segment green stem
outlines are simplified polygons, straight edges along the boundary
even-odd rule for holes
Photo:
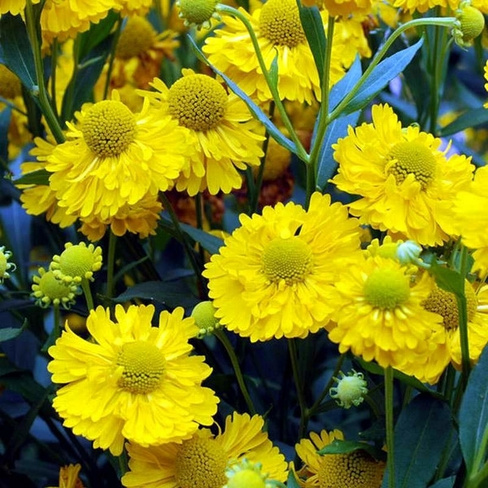
[[[116,28],[112,42],[106,78],[104,87],[103,96],[103,100],[107,99],[113,68],[116,52],[118,41],[120,37],[122,24],[123,20],[119,17]]]
[[[327,122],[328,124],[340,116],[345,108],[351,100],[355,97],[359,90],[366,82],[373,71],[386,54],[397,38],[405,31],[411,28],[429,25],[434,25],[442,27],[453,27],[456,17],[436,18],[429,17],[425,18],[413,19],[398,27],[385,42],[356,84],[353,88],[333,110],[330,114]]]
[[[92,295],[89,282],[86,278],[83,278],[81,282],[81,287],[85,296],[86,301],[87,305],[88,311],[90,311],[94,309],[94,304]]]
[[[395,484],[394,463],[394,422],[393,399],[393,389],[394,383],[393,368],[390,366],[384,369],[385,391],[385,404],[386,426],[387,461],[389,488],[394,488]]]
[[[245,15],[235,8],[222,4],[218,4],[217,8],[219,13],[226,14],[237,18],[244,24],[250,36],[259,65],[280,115],[283,123],[296,146],[296,155],[307,164],[309,161],[309,156],[303,146],[285,109],[279,94],[278,87],[272,81],[261,51],[258,40],[251,24]]]
[[[468,327],[468,318],[466,297],[464,289],[462,295],[456,295],[456,299],[458,308],[459,326],[460,339],[462,362],[462,375],[463,387],[467,386],[467,383],[471,368],[469,348]],[[468,257],[468,251],[466,247],[462,245],[461,249],[460,268],[460,273],[464,283],[467,275]]]
[[[114,279],[115,257],[115,250],[116,246],[117,238],[111,230],[109,233],[109,240],[107,262],[107,273],[106,294],[108,298],[112,298],[114,293],[114,285],[115,287]]]
[[[318,116],[318,125],[312,148],[310,152],[310,163],[313,168],[313,185],[307,181],[307,204],[311,196],[310,191],[315,191],[315,185],[318,169],[318,158],[323,142],[328,125],[329,105],[329,98],[330,92],[329,88],[330,80],[330,73],[333,41],[335,21],[335,17],[329,16],[327,31],[327,41],[324,62],[324,72],[322,75],[321,98],[322,98]]]
[[[300,411],[300,418],[299,439],[304,437],[308,422],[308,415],[305,397],[299,372],[298,357],[297,349],[295,339],[289,339],[288,342],[290,356],[293,374],[297,395]]]
[[[40,27],[36,21],[31,0],[27,0],[25,10],[25,15],[27,31],[33,53],[37,86],[37,91],[31,94],[36,99],[56,142],[61,143],[66,140],[61,127],[53,109],[46,86],[44,78],[44,72],[41,48],[41,44]]]
[[[57,69],[58,47],[58,43],[57,39],[54,39],[51,48],[52,52],[51,57],[51,97],[53,109],[56,117],[58,120],[58,111],[56,101],[56,82],[57,78],[56,75]]]
[[[488,461],[484,462],[486,455],[486,451],[488,444],[488,427],[485,427],[482,439],[475,457],[471,471],[468,475],[468,481],[465,488],[477,488],[481,486],[487,486],[485,485],[481,485],[481,482],[488,478]]]
[[[53,306],[54,322],[54,330],[53,335],[54,343],[56,339],[60,337],[61,333],[61,317],[59,305],[54,304]]]
[[[243,396],[246,403],[248,409],[251,415],[255,415],[256,411],[253,403],[245,383],[241,368],[240,367],[238,359],[232,346],[227,336],[223,330],[218,329],[213,333],[220,341],[226,350],[228,354],[230,360],[241,392]]]

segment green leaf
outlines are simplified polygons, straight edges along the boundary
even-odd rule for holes
[[[465,281],[462,275],[458,272],[438,264],[436,260],[432,259],[431,265],[430,272],[434,277],[438,286],[444,290],[453,293],[458,296],[463,297],[465,293]]]
[[[192,238],[192,239],[201,244],[201,246],[211,254],[215,254],[219,252],[219,250],[224,244],[223,240],[220,238],[204,231],[193,227],[187,224],[181,223],[180,225],[183,231]]]
[[[269,118],[259,106],[254,103],[252,99],[245,94],[239,86],[228,77],[209,62],[192,38],[187,36],[198,59],[207,65],[219,76],[223,79],[232,92],[233,92],[245,102],[253,116],[261,122],[272,137],[281,145],[293,153],[297,155],[297,149],[295,144],[281,133],[277,127],[273,124]]]
[[[463,131],[468,128],[472,128],[480,125],[488,123],[488,109],[483,107],[479,107],[479,108],[465,112],[462,114],[455,120],[439,131],[439,136],[446,136],[454,134]]]
[[[344,113],[352,113],[365,107],[377,94],[381,92],[386,85],[406,68],[422,45],[424,39],[421,39],[413,45],[390,56],[379,63],[359,90],[358,92],[347,105],[344,109]]]
[[[4,161],[8,161],[8,145],[9,143],[8,138],[9,126],[10,128],[11,114],[12,110],[11,106],[7,105],[0,113],[0,158],[4,160]],[[0,167],[0,176],[4,175],[4,169]]]
[[[52,174],[44,169],[40,169],[26,174],[12,181],[14,185],[49,185],[49,177]]]
[[[459,437],[461,449],[468,473],[468,477],[474,476],[486,458],[486,444],[488,432],[488,348],[485,347],[479,361],[472,371],[464,394],[459,413]]]
[[[7,328],[0,329],[0,342],[4,342],[15,338],[19,336],[25,329],[27,325],[27,320],[25,320],[22,326],[19,328],[5,327]]]
[[[300,486],[297,479],[296,478],[294,471],[290,469],[287,481],[287,488],[300,488]]]
[[[394,462],[395,468],[394,479],[396,488],[425,488],[432,478],[439,463],[444,449],[450,437],[452,427],[451,413],[446,403],[423,394],[419,394],[401,413],[394,429]],[[381,487],[385,488],[389,486],[389,474],[387,470]]]
[[[331,443],[325,446],[317,453],[321,455],[334,454],[346,454],[357,451],[363,451],[367,452],[370,456],[377,460],[386,460],[386,453],[370,444],[363,442],[357,441],[336,440]]]
[[[9,13],[0,16],[0,54],[6,66],[19,77],[24,86],[31,92],[34,91],[34,87],[38,85],[35,73],[34,57],[27,33],[25,25],[20,15],[14,16]]]
[[[326,45],[327,40],[325,34],[323,21],[319,10],[316,6],[310,7],[303,7],[299,2],[299,13],[301,22],[316,65],[320,81],[322,83],[322,75],[324,72]]]
[[[187,283],[181,279],[176,281],[149,281],[137,284],[131,287],[114,299],[115,303],[121,303],[136,299],[152,300],[164,304],[170,308],[175,308],[179,306],[186,308],[192,307],[198,303],[198,298],[194,296],[192,291]]]
[[[92,23],[89,30],[80,35],[80,58],[82,59],[89,56],[90,52],[97,46],[103,42],[110,34],[114,25],[119,18],[119,14],[111,10],[104,19],[95,24]]]
[[[270,78],[272,83],[274,87],[278,86],[279,73],[278,60],[278,55],[276,55],[273,60],[270,66],[269,73]]]
[[[455,480],[455,476],[450,476],[452,477],[442,479],[438,481],[432,485],[430,485],[430,488],[453,488]]]
[[[356,56],[355,60],[347,72],[337,83],[333,85],[330,91],[329,105],[331,110],[335,108],[353,88],[356,84],[360,78],[362,74],[362,70],[361,63],[359,56]]]

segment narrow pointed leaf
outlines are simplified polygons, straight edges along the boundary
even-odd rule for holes
[[[430,488],[453,488],[455,480],[455,476],[450,476],[452,477],[442,479],[438,481],[429,487]]]
[[[18,178],[13,181],[14,185],[49,185],[49,177],[52,174],[44,169],[40,169],[26,174]]]
[[[8,132],[10,124],[11,118],[12,109],[10,106],[6,106],[0,113],[0,158],[4,160],[4,161],[8,161]],[[0,177],[3,173],[3,170],[4,169],[0,168]]]
[[[215,254],[219,252],[219,250],[224,244],[223,240],[220,238],[204,231],[193,227],[187,224],[180,224],[184,232],[189,235],[192,239],[201,244],[203,248],[211,254]]]
[[[292,469],[291,471],[290,469],[287,481],[287,488],[300,488],[300,486]]]
[[[333,85],[330,91],[329,102],[330,109],[333,110],[344,98],[353,88],[356,84],[360,78],[362,74],[361,62],[359,56],[356,56],[355,60],[347,72],[337,83]]]
[[[431,273],[434,277],[438,286],[444,290],[453,293],[458,296],[464,296],[465,292],[465,280],[459,272],[447,268],[438,264],[436,260],[434,259],[431,264]]]
[[[480,125],[488,123],[488,110],[483,107],[479,107],[479,108],[467,111],[461,115],[455,120],[444,128],[440,130],[440,136],[446,136],[454,134],[463,131],[468,128],[472,128]]]

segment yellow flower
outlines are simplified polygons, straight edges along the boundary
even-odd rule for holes
[[[312,432],[309,439],[302,439],[295,447],[297,453],[305,465],[298,473],[303,488],[380,488],[385,468],[385,463],[376,460],[364,450],[358,450],[345,454],[330,454],[320,455],[316,452],[336,440],[345,440],[342,432],[338,430],[328,432],[324,430],[319,434]]]
[[[311,103],[315,99],[320,99],[320,82],[316,67],[300,21],[298,8],[295,0],[270,0],[250,14],[241,8],[241,13],[247,17],[256,34],[268,70],[276,55],[279,70],[278,89],[281,99]],[[263,102],[271,100],[271,94],[261,71],[248,31],[240,21],[226,16],[224,28],[215,30],[214,35],[206,38],[203,50],[208,56],[210,62],[236,82],[245,93]],[[333,53],[331,73],[331,84],[337,82],[344,74],[339,51],[335,49]],[[325,25],[328,14],[322,12]]]
[[[454,232],[452,202],[458,191],[468,188],[474,167],[465,156],[455,154],[448,158],[439,149],[441,141],[430,134],[421,131],[414,125],[403,129],[392,109],[386,105],[374,105],[372,111],[372,123],[364,123],[355,129],[350,126],[347,137],[341,139],[333,146],[335,150],[334,157],[339,164],[338,173],[331,181],[341,190],[360,197],[349,205],[351,213],[374,228],[395,233],[424,245],[442,244]]]
[[[143,446],[180,441],[191,437],[200,424],[211,425],[218,400],[210,389],[201,386],[201,382],[210,375],[211,369],[205,364],[203,356],[190,356],[193,347],[187,341],[195,335],[195,326],[192,318],[183,319],[183,308],[178,308],[172,313],[165,311],[160,314],[158,327],[152,327],[153,306],[131,306],[126,310],[118,304],[115,310],[116,323],[110,319],[110,310],[100,307],[91,311],[87,321],[87,328],[93,340],[83,340],[68,328],[48,351],[53,359],[48,365],[54,383],[66,383],[57,392],[52,406],[64,420],[64,425],[72,429],[74,433],[94,441],[94,446],[109,450],[114,455],[121,455],[126,438]]]
[[[179,126],[169,117],[150,109],[149,102],[145,103],[141,112],[134,115],[118,98],[114,92],[114,99],[102,101],[90,106],[85,105],[77,116],[78,124],[68,123],[67,140],[56,147],[47,159],[46,169],[51,173],[50,186],[55,193],[59,205],[65,208],[67,213],[83,218],[97,216],[103,221],[116,215],[123,206],[136,204],[149,193],[155,197],[159,190],[164,191],[170,187],[193,150],[188,143],[188,130]]]
[[[38,275],[34,275],[33,279],[34,283],[32,286],[32,295],[36,300],[36,304],[43,308],[45,308],[52,304],[56,307],[62,306],[66,309],[69,309],[71,305],[75,303],[75,297],[78,292],[78,286],[74,283],[66,283],[63,281],[56,278],[51,270],[46,271],[43,267],[38,268]]]
[[[59,485],[56,487],[47,487],[50,488],[85,488],[79,477],[79,473],[81,469],[81,464],[71,464],[60,468],[59,477]]]
[[[210,23],[211,19],[217,17],[218,15],[214,8],[217,6],[218,0],[177,0],[176,5],[179,10],[179,15],[184,21],[187,26],[194,24],[198,27],[210,27]]]
[[[334,284],[345,260],[359,249],[359,227],[357,221],[348,217],[346,208],[339,203],[331,204],[330,196],[316,193],[312,196],[308,212],[291,201],[285,206],[279,202],[274,208],[264,207],[262,215],[240,216],[241,226],[225,239],[219,254],[213,255],[203,274],[209,281],[209,294],[217,311],[215,315],[223,326],[245,337],[250,337],[252,342],[284,337],[305,337],[310,332],[316,332],[326,325],[337,306]]]
[[[123,16],[141,15],[145,15],[149,10],[153,4],[153,0],[114,0],[114,10],[120,11]]]
[[[462,242],[468,247],[475,250],[473,256],[475,260],[473,269],[485,276],[488,272],[488,235],[486,231],[488,223],[488,198],[486,190],[488,183],[488,167],[481,167],[476,170],[473,181],[469,188],[465,191],[461,191],[454,202],[457,228],[462,238]]]
[[[128,444],[129,462],[129,472],[122,477],[124,487],[151,488],[222,488],[227,482],[226,469],[245,459],[251,462],[258,462],[262,464],[262,470],[271,478],[282,482],[286,480],[287,472],[287,464],[284,457],[269,439],[267,433],[263,431],[264,419],[257,415],[251,417],[247,414],[235,414],[226,418],[224,431],[214,436],[209,429],[202,429],[181,443],[174,442],[145,448],[133,443]]]
[[[0,15],[8,12],[13,15],[17,15],[23,12],[26,4],[26,0],[2,0],[0,3]],[[40,2],[40,0],[32,0],[32,4],[36,4]]]
[[[336,322],[329,332],[329,337],[332,342],[339,344],[339,351],[343,353],[349,350],[367,361],[375,360],[382,367],[390,366],[402,370],[403,365],[430,351],[435,345],[429,343],[435,329],[439,329],[441,317],[424,309],[422,305],[433,288],[433,280],[425,272],[412,284],[411,268],[402,266],[395,260],[378,256],[366,258],[362,256],[357,262],[343,269],[337,279],[336,286],[340,294],[336,301],[337,312],[332,319]]]
[[[233,94],[228,94],[225,88],[216,80],[208,75],[196,74],[191,70],[183,70],[183,76],[169,88],[157,77],[152,84],[157,92],[143,92],[164,115],[169,116],[182,127],[190,131],[193,137],[191,144],[196,147],[196,154],[189,160],[176,181],[176,187],[178,191],[186,190],[190,196],[207,189],[212,196],[220,192],[229,193],[233,189],[242,187],[242,177],[238,170],[244,170],[248,165],[255,166],[260,165],[260,158],[263,154],[261,147],[264,137],[260,135],[261,127],[258,121],[254,120],[243,101]]]
[[[324,5],[332,16],[342,16],[346,17],[352,15],[364,15],[370,13],[372,9],[373,1],[371,0],[323,0]]]

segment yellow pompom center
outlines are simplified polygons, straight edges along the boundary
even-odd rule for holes
[[[118,382],[118,387],[135,394],[145,394],[150,393],[156,389],[159,385],[165,368],[165,359],[161,350],[154,345],[145,341],[135,341],[123,345],[118,353],[116,365],[123,368],[122,375]]]
[[[481,34],[484,28],[485,24],[485,20],[483,14],[477,9],[471,6],[467,6],[462,9],[460,15],[459,13],[458,19],[460,22],[460,28],[462,32],[464,42],[470,42]]]
[[[375,460],[368,454],[365,451],[360,450],[345,454],[329,454],[322,456],[318,476],[319,481],[318,486],[321,488],[378,488],[381,484],[384,468],[384,464]]]
[[[246,470],[239,471],[232,475],[227,484],[227,488],[266,488],[265,482],[260,474],[253,469],[244,469]]]
[[[113,100],[105,100],[95,104],[90,108],[83,121],[81,129],[86,143],[91,151],[101,158],[113,157],[117,157],[127,149],[134,140],[136,132],[136,120],[134,115],[126,105],[119,101]]]
[[[221,446],[215,440],[196,436],[188,441],[184,441],[177,453],[175,465],[175,478],[178,488],[221,488],[226,484],[227,480],[225,473],[227,458]]]
[[[185,76],[176,81],[169,89],[168,100],[169,111],[172,117],[178,120],[180,125],[195,131],[204,131],[215,128],[225,115],[228,97],[225,90],[219,82],[209,76],[201,74],[192,74],[194,75]]]
[[[268,0],[262,7],[259,20],[259,27],[262,35],[276,45],[285,46],[292,48],[306,41],[306,37],[301,24],[298,7],[295,0]]]
[[[126,60],[139,55],[149,50],[153,44],[156,36],[156,32],[150,22],[143,17],[136,16],[129,18],[118,40],[116,51],[116,56],[120,59]]]
[[[446,330],[456,330],[459,325],[459,313],[456,296],[452,293],[442,289],[436,286],[427,299],[423,304],[424,308],[429,311],[439,314],[443,317],[443,324]],[[476,312],[477,308],[477,300],[476,295],[472,286],[469,282],[466,282],[465,289],[465,293],[467,304],[468,320],[471,320]]]
[[[218,0],[179,0],[177,4],[180,10],[180,16],[189,24],[201,25],[210,21],[215,10]]]
[[[391,148],[388,159],[392,161],[393,165],[389,166],[388,173],[394,175],[398,184],[402,184],[409,174],[413,174],[416,181],[420,183],[422,190],[426,188],[430,182],[434,179],[436,171],[436,161],[434,156],[429,148],[422,144],[414,141],[404,141],[396,144]]]
[[[364,285],[363,291],[365,299],[371,306],[383,309],[392,309],[404,303],[409,299],[410,291],[409,279],[401,270],[393,269],[377,269],[368,276]]]
[[[12,72],[4,65],[0,63],[0,96],[6,99],[12,100],[13,99],[21,94],[21,83],[18,77]]]
[[[84,279],[91,279],[94,271],[98,271],[101,267],[102,263],[100,247],[95,248],[91,243],[88,247],[82,243],[78,245],[67,245],[61,256],[55,256],[51,265],[55,277],[66,282],[80,282]]]
[[[7,271],[8,267],[8,265],[7,258],[0,248],[0,280],[4,277]]]
[[[191,315],[194,319],[195,323],[199,330],[199,336],[203,336],[207,334],[211,334],[215,329],[219,328],[219,320],[215,316],[216,309],[215,308],[212,301],[204,301],[197,304],[192,311]]]
[[[37,286],[33,285],[34,294],[41,302],[48,303],[52,302],[56,305],[67,302],[72,301],[74,297],[73,287],[60,280],[56,279],[53,272],[49,270],[42,275],[37,281]]]
[[[269,243],[264,250],[263,257],[263,273],[273,282],[279,282],[283,279],[288,285],[299,282],[302,282],[309,273],[312,263],[312,253],[310,247],[302,240],[298,236],[293,236],[287,239],[276,238]]]

